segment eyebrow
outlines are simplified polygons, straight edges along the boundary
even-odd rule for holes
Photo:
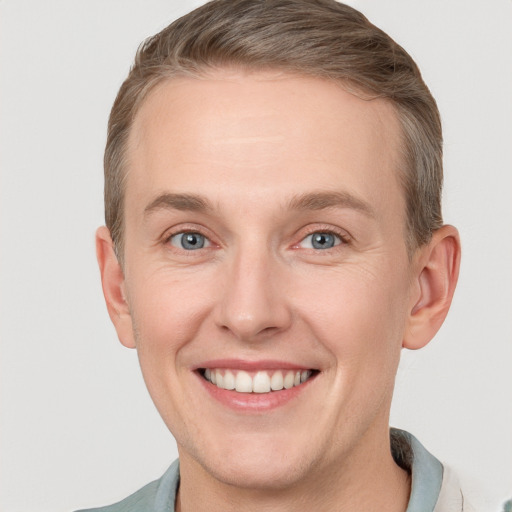
[[[329,192],[319,192],[307,193],[293,197],[289,203],[290,209],[302,211],[315,210],[321,210],[331,208],[349,208],[360,212],[370,217],[375,217],[376,215],[374,210],[370,204],[348,192],[344,191],[340,192]]]
[[[183,211],[206,212],[212,210],[212,206],[208,200],[200,196],[191,194],[163,193],[156,198],[149,204],[145,207],[144,214],[146,216],[155,211],[165,209],[173,209]]]
[[[292,210],[305,211],[321,210],[331,208],[348,208],[359,211],[370,217],[375,217],[374,209],[368,203],[348,192],[329,192],[315,192],[302,194],[292,197],[288,204],[288,208]],[[170,209],[203,213],[209,212],[213,210],[212,204],[205,198],[201,196],[193,194],[173,193],[163,193],[154,199],[151,203],[147,205],[144,211],[145,217],[154,211]]]

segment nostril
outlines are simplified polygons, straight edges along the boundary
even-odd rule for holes
[[[260,328],[260,326],[247,324],[229,325],[220,325],[220,329],[224,334],[228,334],[240,341],[249,343],[256,342],[260,342],[278,334],[283,330],[283,328],[271,326]]]

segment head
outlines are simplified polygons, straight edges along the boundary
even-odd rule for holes
[[[368,100],[382,97],[393,106],[400,124],[401,154],[397,176],[403,188],[406,205],[406,213],[404,231],[409,251],[429,241],[432,233],[442,225],[441,202],[442,178],[442,133],[439,113],[434,99],[423,81],[418,67],[406,51],[381,30],[372,24],[359,11],[333,0],[277,0],[268,2],[248,0],[218,0],[209,3],[178,20],[142,44],[137,53],[134,65],[118,94],[111,113],[104,161],[105,171],[105,202],[106,224],[110,231],[119,257],[123,258],[124,181],[127,171],[127,141],[134,120],[145,99],[157,85],[174,77],[186,76],[201,77],[217,69],[227,68],[253,71],[274,69],[333,81],[351,93]]]
[[[137,350],[147,388],[178,444],[182,467],[226,484],[255,489],[290,489],[307,481],[354,477],[353,470],[366,470],[389,457],[388,424],[393,385],[401,347],[420,348],[432,338],[447,314],[458,273],[459,247],[456,229],[440,225],[441,137],[438,112],[416,66],[405,51],[353,9],[329,0],[221,1],[206,4],[144,43],[112,109],[105,160],[107,227],[98,231],[97,248],[107,306],[121,342]]]

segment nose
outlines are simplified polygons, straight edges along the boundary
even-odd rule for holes
[[[218,303],[217,323],[220,328],[231,333],[237,339],[247,342],[262,340],[285,330],[289,327],[292,319],[292,314],[286,291],[287,274],[285,265],[276,258],[269,249],[262,249],[258,250],[247,248],[237,252],[230,261],[222,282],[223,288],[220,292],[220,299]]]

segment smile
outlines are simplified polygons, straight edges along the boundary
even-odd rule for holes
[[[242,370],[210,368],[200,370],[201,375],[209,382],[218,388],[226,390],[231,390],[241,393],[267,393],[290,389],[301,385],[309,380],[316,372],[313,370],[261,370],[254,372],[249,372]]]

